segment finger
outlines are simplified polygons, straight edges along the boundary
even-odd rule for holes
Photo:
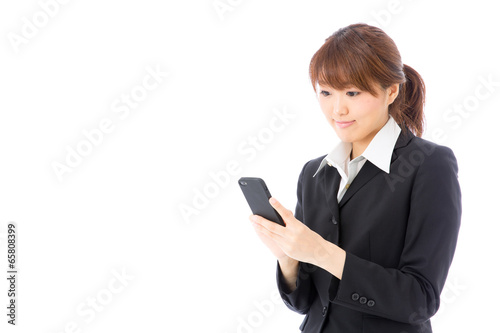
[[[262,237],[263,236],[264,236],[274,241],[277,241],[277,238],[282,237],[277,234],[270,231],[257,222],[251,221],[252,225],[252,226],[257,234]]]
[[[285,221],[285,219],[287,220],[294,217],[293,213],[289,210],[284,207],[278,200],[273,197],[272,196],[269,200],[269,201],[272,206],[280,215]]]
[[[268,220],[258,215],[253,215],[249,217],[251,218],[250,219],[254,224],[259,226],[274,234],[278,235],[282,235],[284,231],[284,227],[274,222]]]

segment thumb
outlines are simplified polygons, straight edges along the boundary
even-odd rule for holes
[[[294,217],[292,212],[284,207],[278,200],[273,197],[272,196],[269,200],[269,202],[273,208],[277,211],[286,223],[289,219]]]

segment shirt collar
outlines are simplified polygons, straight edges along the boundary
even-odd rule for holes
[[[401,131],[401,129],[391,115],[389,119],[381,130],[377,133],[363,153],[360,155],[368,160],[373,164],[386,173],[390,173],[390,165],[393,151],[397,140]],[[337,167],[343,164],[349,158],[352,147],[352,143],[340,142],[322,161],[313,177],[327,164]]]

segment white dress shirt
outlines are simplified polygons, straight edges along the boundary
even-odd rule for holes
[[[384,126],[375,136],[361,155],[350,161],[350,156],[352,149],[352,143],[344,142],[340,142],[323,160],[313,177],[327,164],[337,169],[341,177],[337,198],[339,203],[352,182],[359,172],[367,160],[383,171],[389,174],[392,155],[395,145],[401,131],[399,126],[390,115],[389,119]]]

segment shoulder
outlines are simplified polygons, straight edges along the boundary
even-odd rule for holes
[[[454,191],[459,192],[458,177],[458,168],[457,161],[453,152],[449,147],[443,146],[419,137],[411,135],[405,139],[400,139],[395,147],[391,163],[390,173],[384,175],[391,191],[402,190],[411,190],[420,189],[427,192],[429,191],[435,193],[430,197],[435,197],[436,193],[446,194],[441,191]]]
[[[304,165],[301,172],[301,177],[304,175],[309,175],[311,176],[315,174],[321,164],[321,163],[327,155],[326,154],[308,161]]]
[[[439,160],[452,157],[455,158],[452,149],[446,146],[440,145],[431,141],[424,139],[420,137],[415,137],[409,142],[408,147],[409,149],[406,150],[406,154],[412,155],[421,154],[421,153],[428,157],[432,159]]]
[[[402,164],[409,168],[413,168],[422,172],[429,171],[435,173],[448,172],[457,173],[458,171],[457,160],[451,148],[433,142],[419,137],[413,136],[408,140],[406,145],[395,149],[394,152],[397,158]]]

